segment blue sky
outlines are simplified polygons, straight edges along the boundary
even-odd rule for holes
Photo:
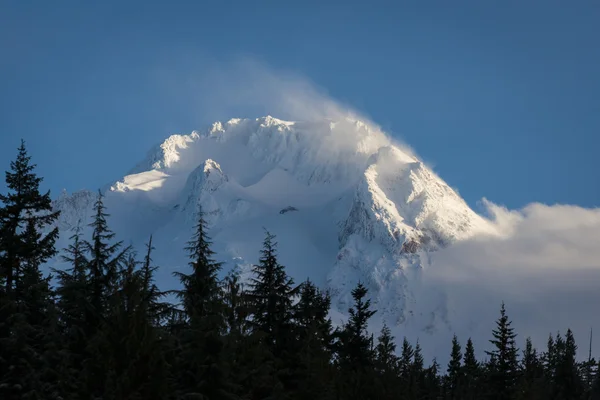
[[[563,2],[546,0],[488,2],[474,1],[403,1],[395,2],[287,1],[93,2],[3,0],[0,5],[0,169],[7,168],[21,137],[26,139],[48,187],[56,192],[61,189],[97,188],[121,176],[142,159],[151,146],[173,133],[188,133],[219,117],[254,117],[269,113],[268,107],[220,107],[221,112],[194,105],[209,103],[213,92],[194,93],[192,82],[208,75],[238,56],[252,57],[275,70],[292,71],[307,78],[334,98],[355,107],[411,146],[472,204],[483,197],[515,209],[533,201],[576,204],[588,207],[600,205],[600,156],[600,45],[600,4],[596,1]],[[235,111],[236,115],[222,115],[225,109]]]

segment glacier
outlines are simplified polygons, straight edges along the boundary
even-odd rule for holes
[[[384,322],[396,328],[397,336],[406,335],[427,344],[428,338],[444,337],[442,349],[446,349],[449,335],[456,330],[443,293],[424,293],[419,290],[421,272],[431,264],[431,253],[477,235],[499,235],[492,223],[472,210],[465,201],[410,150],[396,143],[379,128],[349,117],[333,120],[302,121],[290,122],[268,116],[255,119],[231,119],[185,135],[173,135],[155,147],[121,179],[102,187],[111,227],[120,239],[140,250],[152,233],[156,250],[154,260],[160,267],[157,279],[163,289],[172,289],[178,285],[171,272],[188,268],[184,249],[200,208],[205,213],[219,260],[225,263],[223,273],[233,268],[239,269],[243,277],[248,277],[251,265],[257,261],[265,229],[276,235],[280,260],[297,283],[309,278],[332,293],[334,323],[342,322],[351,300],[350,292],[360,280],[368,287],[378,317],[372,326],[374,331]],[[63,192],[54,202],[54,208],[61,211],[59,248],[66,247],[74,229],[89,223],[97,191],[82,191],[70,194]],[[53,261],[55,267],[62,268],[59,258]]]

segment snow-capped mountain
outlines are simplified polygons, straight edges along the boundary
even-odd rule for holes
[[[105,189],[107,210],[112,216],[109,222],[119,237],[140,247],[152,233],[157,251],[155,259],[161,267],[159,281],[167,288],[176,286],[171,271],[186,267],[186,256],[183,250],[200,207],[207,214],[215,247],[228,269],[237,265],[244,273],[257,260],[265,228],[278,236],[280,259],[297,282],[308,278],[331,289],[334,296],[334,306],[343,313],[349,304],[350,292],[359,280],[366,283],[381,319],[392,325],[403,325],[427,332],[450,328],[451,322],[444,302],[427,299],[425,310],[414,288],[418,285],[419,275],[430,253],[477,234],[494,233],[491,224],[474,212],[458,194],[409,151],[397,145],[379,129],[349,118],[337,121],[291,122],[266,117],[257,119],[237,119],[214,123],[209,129],[170,137],[155,148],[125,176]],[[77,224],[86,225],[97,193],[83,191],[71,195],[61,194],[54,206],[62,212],[59,223],[63,242]]]

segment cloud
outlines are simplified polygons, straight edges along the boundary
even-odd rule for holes
[[[270,66],[253,57],[238,56],[225,60],[217,60],[212,58],[187,56],[188,58],[171,63],[166,63],[154,69],[152,80],[159,88],[165,107],[176,108],[175,116],[181,120],[187,120],[194,130],[218,120],[226,121],[232,118],[255,118],[270,115],[279,119],[293,121],[315,121],[330,120],[334,121],[359,120],[369,126],[372,130],[381,131],[381,127],[363,112],[359,112],[353,107],[335,99],[310,79],[296,72]],[[406,152],[415,155],[414,151],[396,136],[385,140],[392,141]],[[353,138],[341,138],[338,144],[342,145],[353,142]]]
[[[237,116],[263,116],[268,115],[287,120],[312,120],[326,118],[337,119],[352,116],[372,122],[365,116],[358,113],[351,107],[333,99],[322,89],[305,77],[297,73],[271,67],[252,57],[237,56],[225,61],[198,57],[190,57],[183,63],[170,64],[166,63],[157,68],[154,75],[166,96],[171,99],[180,99],[181,105],[190,112],[210,118],[211,123],[215,118],[228,119]]]
[[[569,328],[573,330],[580,346],[580,355],[587,355],[587,343],[590,327],[600,330],[600,239],[600,209],[587,209],[575,206],[559,205],[551,206],[535,203],[517,211],[498,206],[488,201],[484,201],[491,219],[498,231],[498,236],[476,237],[462,242],[434,254],[422,277],[423,290],[421,295],[436,292],[444,293],[451,315],[452,326],[466,341],[466,336],[477,338],[480,346],[485,347],[502,301],[506,303],[507,309],[521,340],[530,335],[539,348],[543,349],[549,333],[564,332]],[[600,355],[600,343],[594,346],[595,354]]]

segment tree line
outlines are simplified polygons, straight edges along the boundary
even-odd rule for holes
[[[379,399],[418,400],[600,399],[600,377],[595,359],[577,362],[577,346],[571,331],[549,336],[545,351],[538,352],[528,338],[524,350],[517,349],[514,331],[503,303],[483,361],[478,360],[470,337],[463,346],[455,335],[449,347],[449,365],[439,365],[435,359],[426,365],[420,344],[403,340],[399,348],[387,325],[376,338],[368,332],[369,321],[376,312],[369,301],[367,287],[359,283],[352,292],[353,302],[347,323],[335,328],[328,316],[331,303],[330,295],[308,280],[296,285],[278,259],[276,237],[267,232],[249,284],[243,285],[236,270],[219,279],[222,264],[216,260],[201,212],[188,246],[189,266],[186,272],[176,272],[181,288],[171,292],[160,291],[154,279],[153,244],[150,236],[144,254],[138,254],[116,239],[107,222],[108,215],[101,194],[95,204],[90,237],[84,237],[79,229],[74,231],[69,246],[59,254],[69,267],[45,276],[40,267],[59,253],[55,246],[59,231],[51,228],[60,214],[52,210],[50,193],[40,193],[40,179],[23,142],[6,175],[7,194],[0,194],[0,399],[104,399],[240,399],[357,400]],[[165,301],[168,294],[176,294],[177,302]]]

